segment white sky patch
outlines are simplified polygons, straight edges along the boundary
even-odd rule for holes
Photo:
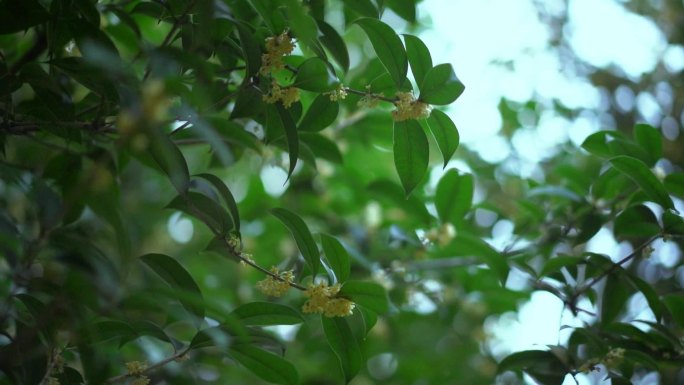
[[[289,186],[289,181],[287,181],[287,172],[280,167],[272,166],[264,166],[260,172],[260,176],[266,193],[274,197],[278,197],[284,193]]]
[[[167,222],[167,230],[171,238],[175,241],[182,244],[188,243],[192,239],[194,232],[194,228],[193,224],[191,220],[185,217],[183,217],[181,212],[177,212],[172,214]]]
[[[666,46],[666,41],[662,33],[654,22],[628,11],[624,7],[613,0],[571,0],[568,7],[569,21],[568,29],[570,43],[573,49],[580,58],[597,67],[606,67],[610,65],[617,65],[630,77],[637,79],[644,73],[652,71],[655,67],[661,54]]]

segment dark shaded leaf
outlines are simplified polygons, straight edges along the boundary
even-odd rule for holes
[[[551,351],[531,350],[510,354],[499,363],[498,373],[502,373],[509,370],[516,371],[524,371],[540,383],[544,385],[561,385],[568,371],[564,364]]]
[[[151,129],[148,133],[150,141],[149,149],[152,156],[160,168],[169,178],[178,193],[182,195],[186,193],[189,186],[190,178],[188,168],[183,154],[173,141],[161,130]]]
[[[317,57],[313,57],[304,61],[297,69],[295,80],[292,86],[297,87],[304,90],[316,92],[324,92],[332,90],[338,83],[336,78],[324,61]]]
[[[203,194],[195,192],[189,192],[183,196],[179,196],[175,198],[165,207],[179,210],[202,221],[214,232],[225,235],[233,229],[233,220],[227,211],[216,202],[210,198]]]
[[[318,28],[322,35],[318,37],[319,40],[330,52],[333,58],[340,66],[345,73],[349,70],[349,55],[347,47],[342,38],[338,33],[331,25],[320,19],[317,19]]]
[[[684,296],[679,295],[675,294],[671,294],[664,297],[663,301],[672,318],[679,328],[684,329]]]
[[[143,262],[162,278],[169,286],[175,290],[190,294],[198,299],[193,301],[188,300],[186,296],[181,296],[179,300],[185,309],[200,318],[204,318],[204,309],[202,295],[199,287],[187,270],[174,259],[169,256],[162,254],[150,253],[140,257],[141,261]]]
[[[601,302],[601,320],[602,324],[606,325],[617,320],[618,316],[622,313],[626,302],[629,298],[633,291],[629,288],[624,280],[616,273],[608,275],[604,289]]]
[[[617,237],[635,237],[639,238],[648,237],[659,234],[661,230],[655,215],[649,208],[643,205],[637,205],[629,207],[621,212],[615,219],[613,231]]]
[[[649,160],[648,165],[653,166],[662,156],[662,137],[659,130],[647,124],[637,124],[634,128],[634,138],[636,142],[648,155]]]
[[[369,0],[346,0],[344,3],[345,6],[362,16],[378,19],[379,15],[378,10],[373,3]]]
[[[267,381],[279,384],[292,385],[296,385],[299,381],[297,372],[295,368],[291,363],[272,353],[258,348],[248,344],[239,344],[230,347],[229,355],[235,359],[260,378]]]
[[[206,173],[198,174],[196,176],[204,179],[211,183],[214,187],[218,191],[227,207],[231,217],[234,229],[239,233],[240,229],[240,219],[237,204],[232,194],[228,188],[222,180],[215,175]]]
[[[23,0],[19,1],[13,0],[3,0],[0,4],[0,34],[9,34],[23,31],[31,27],[47,21],[49,17],[48,13],[40,4],[37,0]]]
[[[299,125],[299,131],[308,131],[315,132],[320,131],[332,124],[337,118],[339,111],[339,103],[331,101],[328,95],[321,94],[316,97],[307,110]]]

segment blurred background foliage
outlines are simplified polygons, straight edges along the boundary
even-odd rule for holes
[[[473,147],[460,146],[452,159],[432,124],[442,109],[459,124],[459,108],[437,107],[422,128],[430,133],[429,166],[410,160],[419,170],[418,186],[410,193],[398,163],[390,102],[381,101],[369,109],[366,91],[392,99],[398,90],[424,92],[418,64],[427,54],[403,37],[412,71],[403,74],[387,61],[406,62],[373,41],[372,30],[385,39],[389,34],[369,20],[379,19],[399,33],[419,34],[431,28],[427,5],[413,0],[358,1],[158,0],[0,0],[0,254],[0,371],[1,383],[40,384],[119,383],[145,380],[126,364],[147,361],[149,383],[445,384],[599,383],[607,377],[612,384],[683,383],[684,274],[681,259],[684,190],[681,87],[684,58],[684,3],[675,0],[621,1],[620,5],[657,25],[668,42],[652,72],[635,75],[615,65],[594,66],[575,52],[567,22],[571,1],[534,1],[538,17],[551,30],[549,46],[566,74],[585,80],[600,97],[599,108],[576,107],[535,95],[523,102],[500,99],[501,134],[508,142],[549,111],[571,121],[593,119],[601,129],[579,143],[563,140],[528,173],[517,166],[516,154],[494,162]],[[259,266],[293,270],[303,286],[311,281],[311,261],[271,208],[285,208],[302,218],[317,241],[321,232],[338,238],[351,259],[350,280],[370,282],[384,290],[378,297],[349,295],[359,305],[344,322],[349,330],[337,344],[320,316],[299,314],[305,297],[292,291],[279,300],[267,297],[254,288],[265,274],[235,261],[247,255],[212,241],[241,238],[241,247]],[[558,308],[535,315],[558,329],[557,342],[517,352],[498,335],[525,302],[542,291],[557,299]],[[300,87],[300,100],[287,109],[261,99],[270,90],[271,78],[259,72],[266,39],[288,30],[297,38],[297,50],[283,59],[288,67],[272,76],[281,84]],[[265,301],[288,307],[265,307],[257,321],[244,319],[234,310]],[[198,196],[190,192],[209,198],[198,215],[173,199]],[[203,173],[215,174],[230,191],[239,212],[238,221],[223,193]],[[594,252],[589,243],[609,236],[619,244],[611,253]],[[351,91],[335,103],[327,96],[342,82]],[[208,218],[228,218],[222,228],[207,226]],[[451,140],[459,134],[444,123]]]

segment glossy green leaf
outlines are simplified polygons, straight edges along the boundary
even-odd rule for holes
[[[340,66],[345,74],[349,69],[350,61],[347,46],[342,38],[336,30],[329,24],[322,20],[318,19],[316,21],[321,34],[318,38],[325,48],[331,53],[332,57]]]
[[[583,149],[592,154],[601,157],[609,157],[613,155],[608,145],[610,141],[615,139],[624,137],[624,135],[619,132],[615,131],[599,131],[588,136],[584,141],[581,146]]]
[[[663,301],[673,320],[679,327],[679,328],[684,329],[684,296],[676,294],[671,294],[664,297]]]
[[[299,155],[299,138],[295,123],[289,113],[280,103],[276,105],[268,105],[267,112],[268,124],[276,127],[276,130],[283,133],[286,140],[289,158],[288,180],[296,166]]]
[[[181,195],[173,199],[166,207],[178,210],[198,219],[206,224],[214,232],[225,235],[233,229],[233,220],[228,212],[215,201],[203,194],[195,192],[188,192],[185,196]]]
[[[213,185],[220,195],[228,208],[228,211],[231,217],[233,225],[232,227],[239,233],[240,229],[240,219],[236,201],[228,187],[225,184],[220,178],[212,174],[205,173],[201,173],[196,175],[196,176],[206,180]]]
[[[445,113],[437,109],[433,109],[430,116],[427,120],[427,124],[443,156],[445,167],[455,152],[459,145],[460,139],[459,133],[455,125],[449,116]]]
[[[684,218],[672,212],[666,211],[662,215],[663,229],[665,234],[678,235],[684,235]]]
[[[247,74],[252,76],[257,74],[261,66],[261,51],[259,43],[256,39],[254,33],[246,23],[236,21],[235,24],[240,40],[240,44],[243,51],[243,58],[246,64],[247,70]]]
[[[299,249],[314,277],[316,276],[320,266],[320,256],[318,248],[308,227],[304,221],[296,214],[284,208],[273,208],[270,212],[284,224],[292,234]]]
[[[664,181],[664,185],[668,193],[677,197],[684,200],[684,173],[680,172],[676,172],[667,175]]]
[[[304,3],[298,0],[286,0],[285,3],[290,27],[294,33],[294,37],[303,42],[308,42],[313,40],[316,38],[318,27],[314,20],[308,13]]]
[[[614,234],[619,237],[636,237],[641,238],[653,236],[661,232],[660,226],[654,213],[647,207],[643,205],[638,205],[629,207],[621,212],[615,219],[613,230]]]
[[[261,379],[274,383],[288,385],[295,385],[299,383],[299,376],[294,366],[289,362],[279,356],[267,351],[260,349],[249,344],[240,344],[231,346],[228,354]]]
[[[471,208],[474,189],[474,184],[472,175],[468,174],[460,175],[456,169],[450,169],[441,178],[437,186],[435,194],[435,206],[440,220],[444,223],[450,222],[456,224],[462,222],[465,216]]]
[[[338,83],[338,82],[335,76],[330,70],[324,61],[317,57],[313,57],[304,61],[297,69],[295,80],[293,86],[304,90],[316,92],[326,92],[332,90]]]
[[[660,131],[656,128],[647,124],[637,124],[634,128],[634,139],[639,146],[647,152],[650,161],[648,164],[652,167],[662,156],[662,137]]]
[[[304,322],[302,315],[297,311],[291,307],[280,304],[267,302],[250,302],[236,308],[231,314],[237,318],[242,324],[247,325],[261,326],[272,325],[292,325]]]
[[[300,123],[299,124],[299,131],[312,132],[317,132],[323,130],[334,122],[337,118],[339,111],[339,103],[331,101],[329,95],[320,94],[316,97],[307,110]]]
[[[378,57],[390,75],[397,87],[401,87],[405,80],[408,69],[408,59],[403,44],[393,28],[379,20],[371,18],[362,18],[353,22],[362,28],[367,35]]]
[[[385,0],[385,4],[393,11],[402,18],[407,21],[411,23],[416,23],[416,10],[418,2],[411,0]]]
[[[419,123],[413,119],[394,123],[394,141],[393,145],[394,159],[394,163],[398,174],[406,195],[408,197],[411,193],[423,179],[427,170],[429,159],[429,147],[426,135]]]
[[[338,282],[344,282],[349,278],[350,272],[350,257],[343,245],[333,236],[326,234],[320,234],[322,247],[328,263],[335,274],[336,278]]]
[[[376,283],[359,281],[346,281],[340,291],[340,295],[348,297],[354,302],[362,306],[379,314],[382,314],[387,312],[389,308],[389,301],[386,290],[380,285]]]
[[[423,101],[430,104],[439,105],[446,105],[451,103],[457,99],[464,91],[465,87],[456,76],[451,64],[439,64],[428,71],[419,87],[420,91],[419,100]]]
[[[643,162],[634,158],[623,156],[618,156],[610,159],[610,162],[613,167],[633,180],[646,195],[649,199],[667,209],[674,209],[674,205],[665,188],[663,185]]]
[[[152,129],[148,133],[150,141],[149,149],[152,156],[160,168],[168,177],[178,193],[182,195],[186,193],[189,186],[190,178],[187,164],[181,151],[171,139],[165,133],[160,130]]]
[[[427,47],[419,37],[412,35],[407,34],[403,35],[406,47],[406,51],[409,63],[415,80],[418,85],[422,84],[426,74],[432,69],[433,65],[431,55]]]
[[[338,358],[345,378],[345,383],[349,383],[359,372],[363,363],[363,359],[361,349],[346,319],[339,317],[330,318],[323,316],[321,318],[324,332],[329,345]]]
[[[162,278],[172,289],[187,293],[196,297],[197,301],[189,301],[186,296],[181,296],[179,300],[183,306],[190,312],[200,318],[204,318],[204,307],[202,304],[202,295],[199,287],[185,268],[172,257],[162,254],[150,253],[140,257],[140,260],[144,263]]]

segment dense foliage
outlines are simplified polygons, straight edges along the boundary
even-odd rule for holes
[[[459,145],[459,133],[446,108],[465,91],[450,63],[433,63],[429,49],[417,35],[415,0],[20,0],[0,0],[0,299],[0,381],[19,384],[188,383],[371,384],[524,383],[523,373],[539,384],[562,384],[567,378],[599,374],[616,384],[630,384],[656,372],[662,384],[682,383],[684,296],[679,258],[666,268],[649,256],[655,252],[680,253],[684,224],[681,213],[684,186],[681,156],[652,124],[632,124],[590,135],[579,150],[568,143],[542,164],[543,178],[523,178],[510,167],[489,164]],[[556,345],[502,355],[491,350],[484,325],[515,309],[535,291],[551,292],[580,323],[565,327],[569,338]],[[605,255],[586,251],[587,242],[603,229],[625,245],[625,254]],[[501,102],[503,115],[530,107]],[[634,313],[636,299],[648,306],[647,318]],[[511,227],[502,245],[493,240],[503,227]],[[468,167],[454,168],[453,157]]]

